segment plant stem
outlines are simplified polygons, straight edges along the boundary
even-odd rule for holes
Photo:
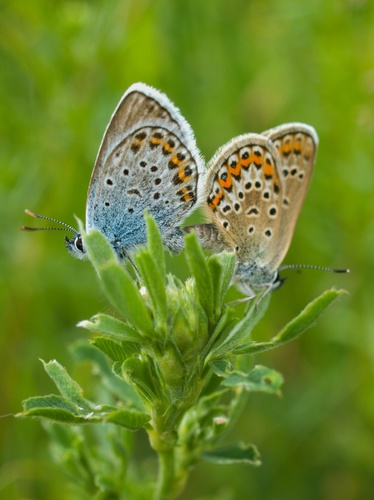
[[[154,500],[168,500],[174,497],[176,492],[175,461],[175,457],[174,448],[169,448],[171,449],[163,450],[158,452],[158,461],[159,465],[157,486],[154,498]]]
[[[180,453],[181,451],[177,444],[176,435],[174,432],[167,432],[159,425],[147,430],[151,446],[157,454],[158,458],[158,477],[153,500],[172,500],[181,492],[185,484],[189,468],[186,460],[181,460]],[[158,418],[154,422],[160,423]]]
[[[159,471],[157,487],[154,498],[154,500],[169,500],[174,498],[183,488],[186,474],[179,471],[177,471],[177,466],[175,454],[175,448],[170,448],[158,452],[159,466]]]

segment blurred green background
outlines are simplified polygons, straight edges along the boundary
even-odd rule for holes
[[[183,499],[206,498],[231,500],[244,498],[353,500],[373,498],[374,484],[374,114],[374,3],[367,0],[207,0],[9,1],[0,1],[1,204],[0,304],[2,325],[1,348],[1,415],[19,412],[23,398],[55,391],[37,358],[60,360],[83,385],[89,387],[90,371],[74,364],[67,346],[86,334],[75,327],[76,323],[108,308],[90,264],[74,260],[64,250],[63,233],[22,233],[16,227],[35,223],[23,213],[25,207],[75,225],[73,213],[84,219],[86,192],[94,160],[105,126],[126,87],[141,80],[166,92],[193,126],[202,155],[208,160],[219,146],[234,136],[249,131],[259,132],[284,122],[301,121],[314,125],[321,139],[315,174],[285,263],[307,263],[351,268],[350,276],[314,272],[290,273],[285,286],[275,293],[265,319],[257,329],[257,338],[268,338],[325,288],[335,285],[350,291],[304,337],[277,351],[259,356],[256,361],[281,371],[286,378],[283,399],[262,395],[252,396],[231,438],[257,443],[264,461],[261,468],[201,464],[193,471]],[[47,438],[39,422],[6,417],[0,420],[1,442],[0,497],[10,499],[62,499],[69,498],[64,473],[49,459]],[[138,442],[152,456],[143,435]]]

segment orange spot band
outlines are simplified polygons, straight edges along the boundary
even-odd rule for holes
[[[230,174],[234,175],[235,176],[239,176],[241,172],[241,164],[238,162],[235,167],[229,166],[229,170]]]
[[[240,161],[241,167],[246,168],[248,168],[250,164],[251,160],[251,159],[249,156],[247,159],[243,159],[243,157]]]
[[[291,152],[292,146],[291,148],[291,143],[285,143],[281,146],[280,150],[280,154],[287,154]]]
[[[180,170],[179,168],[178,175],[179,179],[183,182],[189,182],[187,181],[191,180],[192,176],[190,174],[189,176],[185,174],[185,168],[181,168]]]
[[[223,196],[223,193],[221,192],[219,193],[218,193],[212,201],[211,204],[212,205],[215,207],[218,205]]]
[[[264,175],[267,176],[272,176],[274,172],[274,170],[273,166],[266,163],[264,166]]]
[[[227,178],[225,179],[219,178],[219,183],[222,188],[227,189],[231,188],[232,184],[232,180],[229,170],[227,173]]]
[[[183,163],[183,160],[179,160],[177,155],[174,155],[171,159],[170,161],[174,164],[179,166],[180,165]]]
[[[157,145],[158,145],[162,143],[161,139],[156,138],[152,138],[150,142],[152,143],[150,144]]]

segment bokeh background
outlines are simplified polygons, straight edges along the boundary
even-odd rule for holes
[[[236,135],[250,131],[258,132],[287,121],[302,121],[314,125],[321,139],[316,171],[285,263],[307,263],[351,268],[350,276],[316,272],[290,273],[285,286],[274,294],[267,315],[256,331],[256,338],[269,338],[312,299],[329,286],[345,287],[349,292],[305,336],[279,350],[258,356],[256,361],[281,371],[286,378],[282,399],[260,394],[252,396],[230,438],[257,443],[263,458],[262,468],[198,464],[182,498],[297,500],[302,499],[351,500],[373,498],[374,484],[374,19],[374,3],[368,0],[206,0],[12,1],[0,1],[0,163],[1,226],[0,261],[1,354],[0,442],[0,497],[10,499],[69,499],[64,473],[48,457],[48,438],[38,421],[18,420],[6,415],[20,411],[23,398],[55,391],[37,358],[58,359],[87,388],[90,384],[90,371],[73,363],[68,345],[85,335],[75,324],[108,307],[89,263],[73,260],[64,250],[63,233],[22,233],[17,227],[35,222],[22,212],[26,208],[75,224],[73,213],[84,219],[86,192],[96,153],[109,118],[126,87],[139,80],[161,89],[175,102],[194,129],[201,152],[208,160],[218,147]],[[152,458],[144,436],[138,442]]]

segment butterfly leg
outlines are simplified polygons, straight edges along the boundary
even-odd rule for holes
[[[247,296],[246,297],[227,303],[228,306],[233,307],[240,304],[249,302],[256,298],[256,294],[254,292],[250,287],[248,284],[240,283],[240,288],[242,292],[247,294]]]
[[[260,295],[256,301],[255,307],[257,308],[263,300],[267,295],[268,293],[272,291],[273,287],[273,283],[270,283],[265,285],[266,287],[264,292]]]
[[[257,308],[267,295],[268,293],[272,291],[273,287],[273,283],[268,283],[264,285],[265,290],[260,294],[256,295],[254,291],[250,287],[250,286],[246,284],[240,283],[240,287],[244,293],[248,293],[248,296],[228,303],[227,305],[231,306],[235,306],[245,302],[249,302],[255,299],[255,308]]]

